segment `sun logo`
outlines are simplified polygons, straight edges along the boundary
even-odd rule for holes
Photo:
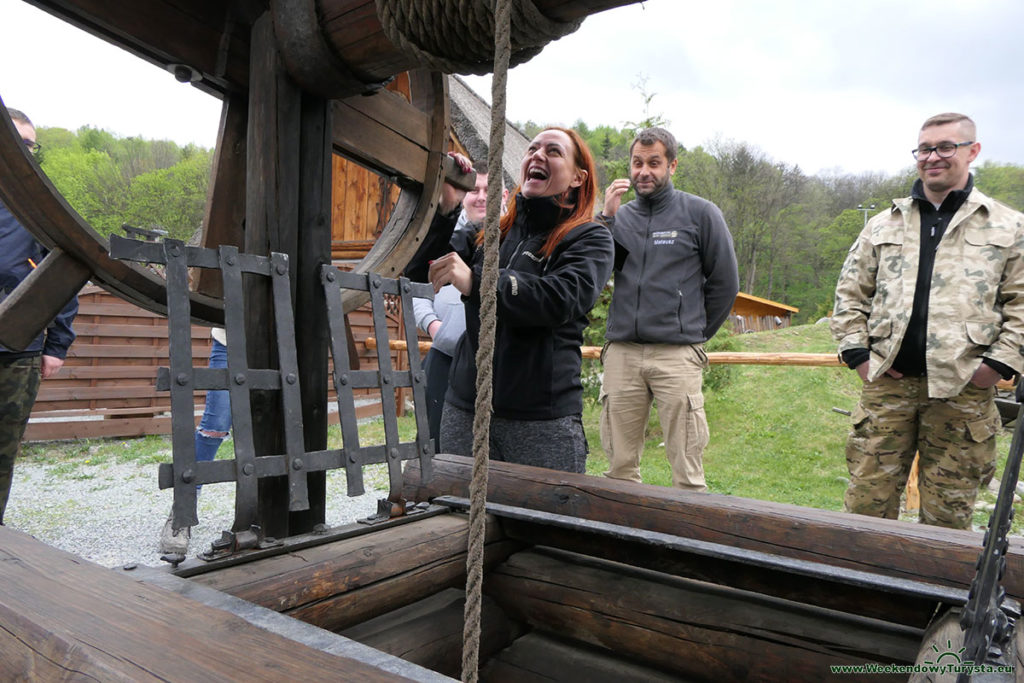
[[[959,650],[953,651],[953,645],[951,640],[947,640],[945,651],[940,652],[937,646],[933,643],[932,647],[933,651],[938,654],[935,661],[925,660],[924,664],[942,664],[942,658],[951,657],[955,660],[954,664],[962,664],[963,662],[959,655],[965,651],[966,647],[960,647]]]

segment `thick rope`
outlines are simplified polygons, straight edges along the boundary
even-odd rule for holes
[[[484,239],[484,260],[481,278],[479,347],[476,355],[477,391],[475,403],[473,452],[474,456],[473,472],[470,487],[470,506],[466,596],[464,614],[462,680],[471,683],[478,681],[484,549],[486,526],[485,511],[488,476],[489,438],[493,389],[492,382],[497,310],[499,223],[503,182],[501,182],[505,126],[505,104],[507,73],[511,54],[510,33],[511,0],[495,0],[494,62],[493,67],[491,124],[488,157],[488,177],[495,180],[488,183]]]
[[[377,14],[386,37],[398,48],[413,57],[419,65],[448,73],[483,74],[490,72],[496,63],[495,45],[490,39],[495,33],[495,12],[492,8],[493,1],[479,0],[375,0]],[[534,4],[533,0],[511,0],[509,64],[514,67],[536,56],[547,43],[572,33],[582,24],[582,19],[569,22],[560,22],[549,19]]]

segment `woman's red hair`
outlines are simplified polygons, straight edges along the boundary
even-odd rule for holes
[[[574,146],[573,160],[577,168],[586,172],[586,177],[578,188],[569,188],[561,195],[554,198],[563,208],[571,211],[567,217],[552,229],[540,253],[549,258],[559,242],[573,229],[592,220],[597,191],[596,171],[593,156],[583,138],[575,130],[559,127],[549,127],[544,130],[557,130],[567,134]],[[513,200],[500,221],[500,234],[502,241],[515,221],[516,206]],[[483,243],[483,230],[478,236],[478,242]],[[520,187],[516,186],[513,195],[518,194]]]

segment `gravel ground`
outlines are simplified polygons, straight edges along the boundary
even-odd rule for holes
[[[11,493],[5,516],[5,525],[27,533],[48,544],[73,553],[104,566],[118,567],[131,563],[154,566],[162,564],[158,548],[159,536],[171,507],[173,491],[157,489],[157,465],[131,463],[90,465],[82,464],[68,470],[52,464],[41,464],[18,460]],[[234,515],[234,486],[230,483],[204,485],[198,502],[199,525],[193,529],[189,556],[205,551],[232,523]],[[346,496],[344,472],[328,472],[327,526],[338,526],[375,513],[377,498],[386,497],[386,492],[369,490],[364,496],[350,498]]]

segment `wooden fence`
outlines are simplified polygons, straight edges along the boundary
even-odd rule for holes
[[[70,350],[65,365],[58,375],[43,381],[26,432],[25,441],[37,441],[107,437],[128,437],[170,433],[170,394],[155,389],[157,368],[169,365],[167,319],[138,307],[89,284],[79,295],[80,309],[73,326],[78,336]],[[355,311],[349,316],[363,368],[376,368],[376,356],[362,341],[373,334],[372,317],[368,308]],[[209,327],[192,326],[192,353],[195,366],[207,366],[211,341]],[[356,410],[359,418],[380,414],[379,393],[362,389],[366,403]],[[398,334],[400,313],[387,316],[390,335]],[[392,361],[397,370],[407,367],[404,355],[393,351]],[[206,392],[196,392],[195,397],[197,419],[203,407]],[[335,424],[338,420],[337,412],[330,412],[329,419]],[[334,400],[333,383],[329,399]],[[405,401],[398,400],[400,411]]]

